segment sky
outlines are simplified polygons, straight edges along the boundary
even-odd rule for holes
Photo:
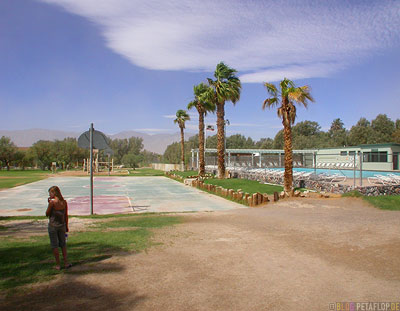
[[[0,130],[13,130],[40,128],[77,132],[86,131],[92,121],[95,128],[108,134],[131,130],[152,134],[178,132],[177,125],[172,122],[177,109],[185,109],[193,97],[193,86],[212,78],[217,63],[222,61],[236,70],[242,84],[241,98],[236,104],[226,102],[227,135],[238,133],[256,139],[273,136],[283,127],[274,109],[262,110],[262,103],[268,96],[263,82],[277,83],[285,77],[294,81],[297,86],[309,85],[315,101],[308,108],[298,107],[296,122],[307,120],[318,122],[323,130],[328,130],[332,121],[339,117],[348,129],[362,117],[372,120],[380,113],[386,114],[393,120],[400,118],[400,0],[332,0],[328,1],[306,0],[257,1],[247,0],[190,1],[186,0],[1,0],[0,5]],[[196,133],[198,128],[197,110],[191,110],[186,132]],[[217,116],[210,114],[206,119],[206,124],[215,124]]]

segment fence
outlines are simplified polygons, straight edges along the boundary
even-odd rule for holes
[[[392,152],[364,152],[355,150],[336,152],[331,152],[328,150],[313,151],[305,150],[306,151],[297,150],[293,152],[293,168],[295,180],[301,178],[308,179],[312,176],[314,180],[324,181],[334,184],[340,183],[355,188],[356,186],[383,185],[400,185],[399,157],[398,153]],[[284,165],[284,155],[283,151],[277,150],[228,150],[225,159],[226,169],[230,172],[231,176],[248,176],[248,173],[256,173],[267,176],[283,173]],[[216,151],[212,150],[206,153],[205,159],[206,171],[217,173],[218,160]],[[191,164],[193,169],[198,169],[198,153],[192,151],[192,159]]]
[[[181,164],[172,164],[156,163],[152,163],[152,168],[157,170],[168,171],[176,170],[179,171],[183,171],[182,166]]]

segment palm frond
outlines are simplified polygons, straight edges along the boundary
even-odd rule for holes
[[[178,123],[179,127],[184,128],[185,128],[185,122],[190,120],[190,117],[185,110],[181,110],[181,109],[177,111],[176,116],[177,117],[174,121],[175,124]]]
[[[290,88],[288,92],[288,97],[290,101],[294,101],[305,106],[307,109],[308,103],[308,101],[313,102],[315,102],[310,93],[310,90],[308,86],[301,86],[303,87]]]
[[[273,97],[277,97],[278,95],[278,91],[275,85],[271,83],[266,82],[265,84],[264,82],[264,86],[266,87],[268,94],[269,94]]]
[[[194,100],[190,102],[189,103],[187,107],[188,110],[189,108],[189,110],[193,108],[194,107],[198,108],[197,107],[197,102],[198,101]]]
[[[296,106],[291,103],[289,103],[288,112],[288,118],[291,124],[294,124],[296,116],[297,116],[296,111]]]
[[[263,111],[266,107],[270,108],[276,105],[277,105],[278,101],[277,97],[270,97],[272,98],[267,98],[263,103],[262,107]]]
[[[283,111],[284,113],[283,108],[281,105],[277,110],[277,113],[278,117],[282,119],[283,117]]]

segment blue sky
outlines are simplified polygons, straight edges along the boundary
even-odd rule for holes
[[[212,76],[217,62],[223,61],[237,70],[242,82],[241,100],[235,105],[226,103],[226,118],[230,120],[228,135],[238,133],[258,139],[262,137],[273,137],[282,126],[274,110],[262,111],[261,106],[267,94],[262,81],[275,82],[285,77],[294,80],[297,85],[309,85],[316,102],[305,108],[298,108],[297,122],[305,120],[315,120],[326,130],[334,118],[341,118],[348,129],[363,116],[370,120],[380,113],[385,113],[394,120],[400,117],[400,1],[383,0],[371,1],[260,1],[204,1],[65,0],[2,0],[0,6],[0,129],[9,130],[44,128],[68,131],[85,131],[92,121],[96,128],[110,135],[127,129],[150,133],[172,133],[178,131],[172,117],[178,109],[185,108],[193,96],[193,86]],[[197,129],[196,111],[192,110],[192,120],[187,125],[187,131],[195,133]],[[215,123],[216,117],[212,115],[206,118],[208,124]]]

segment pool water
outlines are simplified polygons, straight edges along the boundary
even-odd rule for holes
[[[317,174],[323,174],[323,173],[332,175],[333,174],[337,174],[348,177],[349,178],[353,178],[354,176],[354,170],[350,170],[328,169],[318,169],[318,168],[315,170]],[[365,178],[372,177],[377,174],[381,175],[386,176],[389,174],[394,174],[400,176],[400,173],[396,173],[383,171],[373,171],[363,170],[362,173],[362,177]],[[314,168],[293,168],[293,171],[302,172],[314,172]],[[355,177],[358,178],[360,177],[360,171],[356,169],[355,173]],[[285,169],[281,168],[275,169],[283,171]]]

